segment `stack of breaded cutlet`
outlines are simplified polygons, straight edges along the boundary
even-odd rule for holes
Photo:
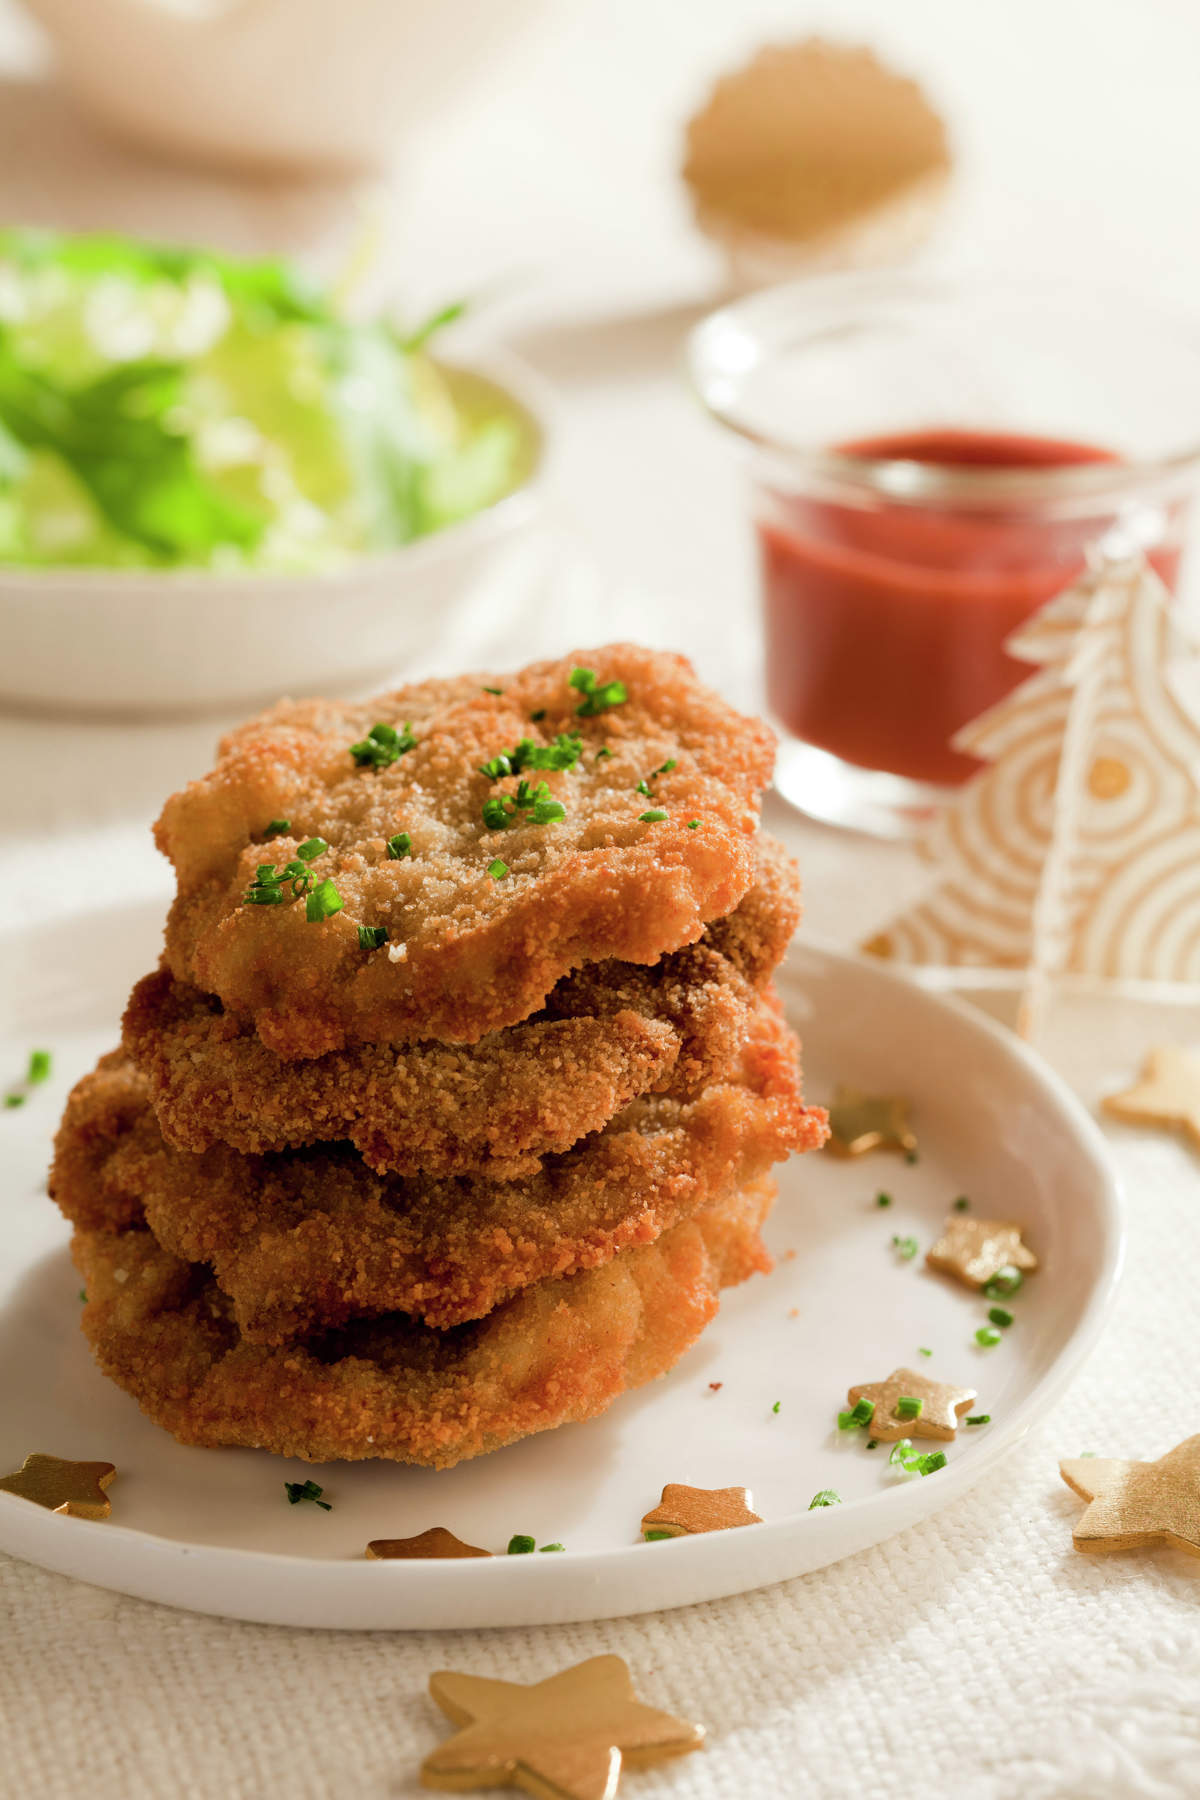
[[[774,755],[771,734],[699,684],[683,658],[621,644],[503,675],[427,681],[363,703],[285,702],[226,737],[215,770],[168,800],[156,833],[179,878],[161,967],[133,989],[122,1044],[73,1090],[58,1136],[51,1193],[75,1226],[74,1254],[87,1289],[82,1325],[103,1370],[184,1443],[255,1446],[316,1461],[378,1457],[442,1467],[607,1407],[618,1395],[670,1369],[717,1311],[719,1289],[770,1265],[759,1234],[774,1195],[771,1165],[824,1139],[824,1115],[802,1104],[798,1048],[769,985],[799,918],[795,867],[757,825]]]

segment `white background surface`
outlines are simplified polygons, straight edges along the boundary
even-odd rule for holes
[[[1066,1400],[983,1491],[856,1562],[746,1598],[621,1624],[447,1637],[292,1633],[175,1615],[0,1562],[0,1794],[167,1796],[400,1796],[442,1728],[423,1690],[439,1665],[532,1680],[596,1650],[618,1649],[652,1701],[706,1720],[711,1742],[701,1756],[626,1779],[633,1796],[900,1800],[932,1789],[971,1800],[1166,1800],[1200,1791],[1200,1565],[1172,1552],[1103,1561],[1073,1554],[1069,1526],[1079,1507],[1055,1474],[1058,1454],[1156,1455],[1200,1427],[1195,1395],[1198,1163],[1181,1144],[1125,1133],[1114,1141],[1134,1201],[1129,1277],[1109,1336]],[[622,630],[683,646],[737,699],[754,699],[757,647],[749,553],[725,446],[698,419],[675,374],[680,330],[716,291],[717,262],[691,233],[674,174],[680,123],[717,69],[761,39],[822,26],[869,36],[924,79],[951,119],[963,174],[933,257],[960,265],[1086,270],[1200,303],[1200,127],[1196,105],[1200,16],[1191,0],[1017,0],[1000,9],[944,0],[806,5],[742,0],[558,0],[539,39],[493,66],[487,87],[404,150],[378,205],[388,224],[388,281],[413,307],[464,287],[506,283],[496,323],[561,389],[565,431],[558,485],[566,525],[619,599],[578,579],[548,613],[542,642],[513,644],[513,662],[570,634],[596,641]],[[0,718],[0,806],[8,916],[60,914],[85,931],[89,907],[168,892],[146,832],[164,793],[206,761],[213,727],[123,729]],[[355,224],[345,189],[244,186],[157,168],[90,135],[36,77],[37,42],[2,5],[0,35],[0,216],[291,248],[333,267]],[[794,826],[787,834],[806,865],[811,929],[851,943],[915,880],[910,856]],[[1200,1019],[1113,1005],[1101,1017],[1060,1008],[1047,1050],[1088,1102],[1124,1078],[1146,1042],[1200,1036]]]

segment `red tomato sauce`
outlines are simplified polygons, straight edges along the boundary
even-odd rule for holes
[[[871,498],[868,506],[773,492],[758,526],[766,615],[768,697],[776,718],[799,738],[856,765],[942,785],[962,782],[980,766],[949,747],[952,735],[1033,672],[1002,649],[1008,634],[1081,572],[1087,550],[1112,519],[1111,504],[1098,497],[1092,516],[1057,517],[1016,500],[1011,508],[895,504]],[[1106,449],[1066,441],[946,428],[861,440],[838,446],[845,455],[960,467],[1025,470],[1121,461]],[[1160,550],[1150,559],[1172,589],[1178,574],[1178,549]]]

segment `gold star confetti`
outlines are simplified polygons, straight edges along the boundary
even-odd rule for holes
[[[747,1488],[735,1487],[707,1490],[676,1484],[667,1484],[664,1488],[659,1506],[645,1515],[641,1521],[643,1534],[648,1530],[675,1536],[695,1534],[727,1529],[762,1522],[761,1517],[751,1510],[752,1495]]]
[[[872,1438],[887,1442],[906,1437],[954,1439],[960,1415],[969,1410],[977,1398],[976,1390],[937,1382],[920,1372],[902,1368],[894,1371],[885,1381],[852,1387],[848,1394],[848,1406],[852,1408],[861,1399],[872,1401],[875,1410],[866,1428]],[[919,1409],[899,1409],[903,1400],[920,1402]]]
[[[73,1462],[43,1453],[32,1453],[26,1457],[20,1470],[0,1478],[0,1490],[18,1495],[58,1513],[96,1520],[108,1518],[111,1512],[111,1503],[104,1491],[116,1476],[115,1466],[109,1462]]]
[[[1022,1228],[1013,1222],[981,1219],[953,1214],[946,1218],[942,1234],[927,1252],[925,1260],[930,1267],[954,1277],[968,1287],[981,1288],[1004,1268],[1011,1266],[1023,1272],[1032,1272],[1038,1268],[1038,1259],[1022,1241]]]
[[[367,1544],[365,1554],[368,1560],[388,1560],[490,1557],[490,1551],[465,1543],[447,1529],[439,1526],[430,1528],[420,1534],[409,1538],[372,1540]]]
[[[1060,1475],[1072,1490],[1089,1503],[1073,1530],[1074,1548],[1083,1553],[1104,1553],[1165,1544],[1200,1557],[1200,1436],[1192,1436],[1155,1461],[1145,1462],[1091,1457],[1062,1460]]]
[[[1101,1103],[1105,1112],[1126,1122],[1170,1129],[1182,1129],[1195,1145],[1200,1146],[1200,1056],[1175,1046],[1163,1046],[1149,1052],[1139,1081],[1129,1089],[1105,1097]]]
[[[917,1150],[917,1139],[908,1122],[908,1100],[897,1096],[871,1096],[853,1088],[839,1086],[828,1109],[830,1128],[829,1149],[840,1156],[857,1156],[879,1149],[886,1149],[912,1153]]]
[[[640,1765],[699,1748],[704,1736],[703,1727],[641,1704],[635,1697],[628,1667],[619,1656],[596,1656],[532,1685],[442,1671],[431,1676],[430,1691],[435,1703],[463,1729],[424,1759],[420,1776],[426,1787],[456,1791],[484,1787],[518,1787],[541,1800],[614,1800],[623,1764]]]

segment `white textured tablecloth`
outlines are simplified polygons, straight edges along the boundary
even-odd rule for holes
[[[624,1622],[489,1633],[356,1635],[284,1631],[191,1616],[94,1590],[0,1557],[0,1797],[309,1800],[415,1794],[418,1761],[446,1730],[425,1689],[439,1665],[530,1681],[599,1650],[625,1655],[645,1698],[707,1724],[702,1753],[625,1779],[627,1795],[684,1800],[897,1800],[932,1792],[964,1800],[1167,1800],[1200,1793],[1200,1564],[1171,1551],[1092,1560],[1070,1549],[1079,1503],[1056,1476],[1059,1454],[1157,1455],[1199,1428],[1200,1162],[1179,1142],[1122,1131],[1113,1140],[1132,1203],[1128,1272],[1110,1330],[1063,1402],[986,1485],[933,1520],[844,1565],[739,1599]],[[755,40],[817,24],[870,34],[927,77],[951,110],[965,175],[949,237],[958,260],[1108,264],[1146,284],[1200,292],[1196,81],[1200,20],[1185,0],[1018,0],[990,15],[955,0],[844,0],[801,7],[784,0],[575,0],[556,11],[535,56],[497,65],[491,95],[410,150],[388,205],[393,276],[418,300],[519,272],[538,296],[511,331],[565,396],[557,489],[569,527],[608,582],[635,573],[647,592],[589,604],[586,579],[547,611],[545,642],[632,633],[682,645],[738,700],[752,700],[757,657],[747,553],[723,446],[699,429],[672,371],[680,332],[711,290],[711,259],[688,236],[669,172],[679,121],[713,69]],[[68,727],[0,718],[0,816],[6,920],[73,906],[86,859],[89,905],[168,892],[146,830],[165,791],[205,764],[215,727]],[[243,186],[163,171],[91,138],[50,91],[0,77],[0,208],[9,216],[211,236],[238,246],[291,245],[327,258],[349,227],[344,193]],[[849,944],[916,878],[910,855],[783,822],[806,869],[811,929]],[[1090,1105],[1159,1037],[1200,1040],[1200,1015],[1117,1004],[1054,1014],[1046,1050]],[[35,75],[40,53],[0,0],[0,68]]]

